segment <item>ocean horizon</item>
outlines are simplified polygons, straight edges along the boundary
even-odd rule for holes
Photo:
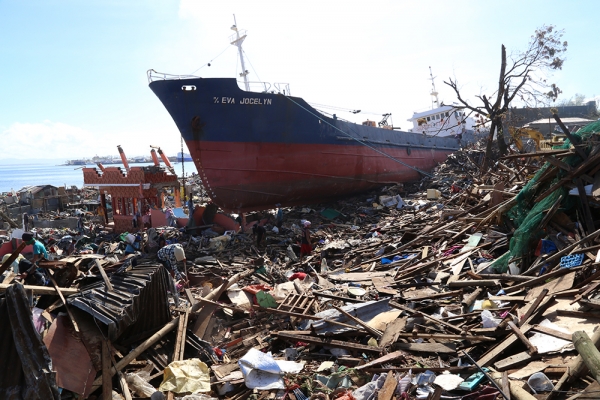
[[[79,188],[83,188],[83,177],[82,166],[64,165],[65,160],[57,159],[46,159],[33,161],[29,160],[4,159],[0,161],[0,193],[5,193],[13,190],[17,191],[26,186],[51,185],[58,187],[64,186],[68,187],[75,186]],[[183,162],[186,176],[197,172],[194,162]],[[178,176],[181,176],[182,172],[181,163],[177,163],[173,165]],[[145,166],[152,165],[152,163],[135,163],[130,166]],[[122,164],[110,164],[106,166],[122,166]],[[88,165],[89,168],[94,165]]]

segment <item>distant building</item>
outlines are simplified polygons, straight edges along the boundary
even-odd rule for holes
[[[576,118],[586,120],[596,120],[599,116],[595,101],[590,101],[582,106],[543,107],[541,108],[510,108],[506,117],[505,121],[509,126],[522,127],[528,124],[532,127],[535,127],[530,124],[534,123],[546,137],[549,133],[554,130],[555,121],[551,112],[551,108],[557,108],[559,117],[563,120],[569,118]]]
[[[57,187],[50,185],[38,185],[36,186],[27,186],[20,189],[17,193],[19,197],[19,203],[23,205],[29,205],[33,210],[48,211],[56,211],[61,209],[61,199],[59,195],[59,191]]]

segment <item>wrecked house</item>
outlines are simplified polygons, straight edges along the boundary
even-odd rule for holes
[[[157,165],[145,167],[132,167],[124,170],[120,167],[83,168],[84,180],[84,186],[90,186],[99,187],[101,194],[101,204],[106,204],[106,197],[110,194],[112,210],[112,216],[114,224],[114,232],[120,233],[139,230],[144,225],[143,216],[153,208],[161,208],[164,203],[164,189],[169,187],[176,195],[176,203],[181,204],[179,197],[179,182],[176,175]]]

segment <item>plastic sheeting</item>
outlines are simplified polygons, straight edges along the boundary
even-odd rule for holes
[[[34,326],[28,300],[22,284],[12,284],[6,291],[5,297],[0,303],[0,360],[0,398],[9,400],[30,399],[43,399],[48,400],[60,398],[49,354]]]
[[[298,373],[303,369],[304,365],[296,362],[283,360],[275,360],[270,353],[263,353],[253,348],[248,351],[245,356],[238,361],[238,363],[243,374],[246,386],[251,389],[267,390],[274,389],[285,389],[282,377],[284,373]]]
[[[208,366],[197,358],[171,362],[166,369],[165,367],[163,381],[158,390],[163,392],[170,391],[176,393],[189,393],[193,394],[211,392],[210,381],[210,375]]]

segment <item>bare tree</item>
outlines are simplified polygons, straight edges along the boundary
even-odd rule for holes
[[[491,154],[494,135],[496,135],[500,154],[507,154],[507,149],[503,131],[503,121],[506,117],[510,104],[516,99],[526,106],[534,106],[556,100],[561,91],[556,85],[548,82],[546,77],[554,70],[560,70],[565,60],[564,54],[567,48],[567,42],[562,40],[564,30],[558,30],[552,25],[545,25],[536,30],[530,41],[526,50],[510,56],[508,62],[505,45],[501,46],[501,62],[498,86],[495,92],[488,96],[484,94],[476,96],[483,104],[476,106],[469,104],[465,98],[461,95],[457,79],[449,78],[449,82],[443,81],[454,90],[462,107],[484,117],[484,122],[489,123],[490,128],[484,164],[484,168],[488,167]]]

